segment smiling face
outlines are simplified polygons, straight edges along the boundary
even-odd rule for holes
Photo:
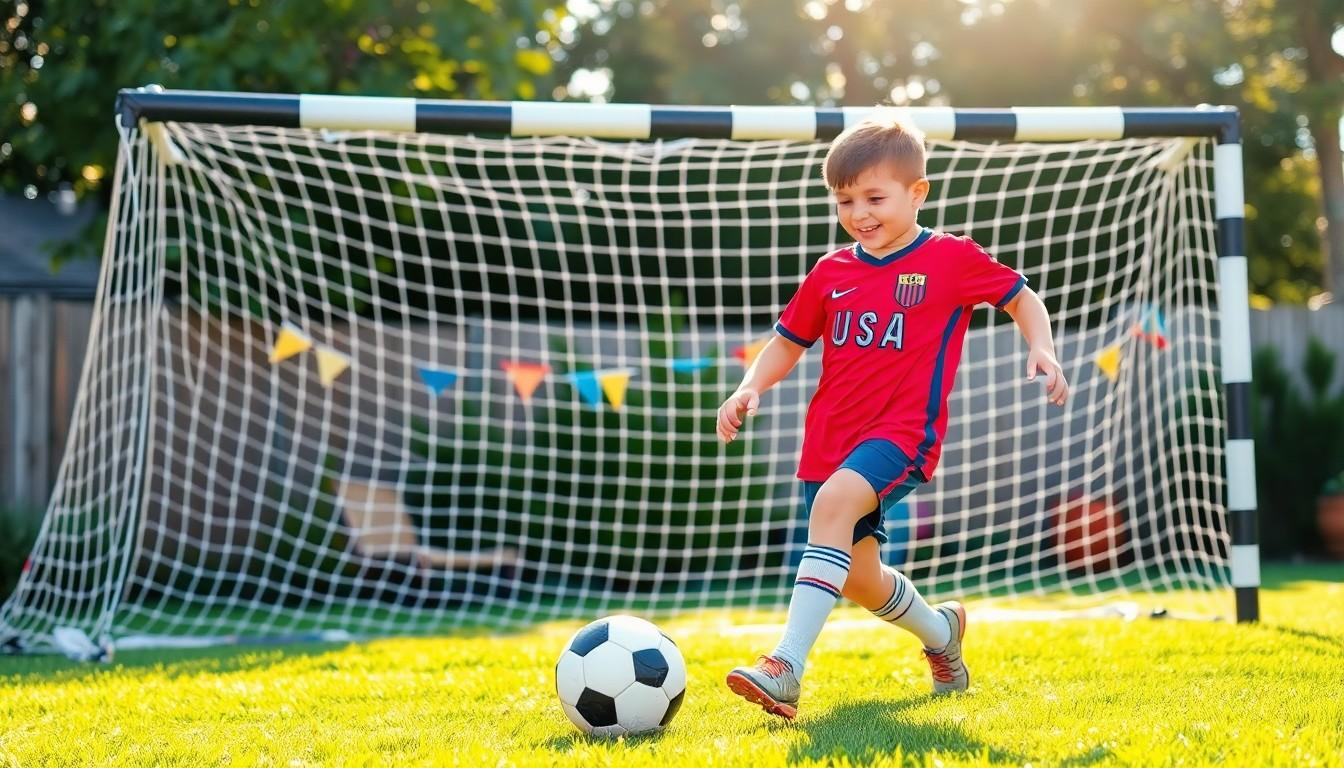
[[[834,189],[838,217],[843,228],[872,256],[883,257],[914,240],[919,231],[916,221],[917,212],[927,196],[930,187],[926,178],[920,178],[909,183],[903,182],[892,169],[883,164],[873,166],[860,173],[850,184]]]

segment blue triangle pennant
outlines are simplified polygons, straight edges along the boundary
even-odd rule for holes
[[[709,358],[704,357],[700,358],[678,358],[671,361],[670,366],[675,372],[684,373],[699,371],[710,366],[714,362]]]
[[[595,406],[601,406],[603,395],[597,371],[581,371],[570,374],[570,378],[582,398],[588,403]]]
[[[458,378],[458,374],[454,371],[442,370],[421,367],[417,369],[422,380],[430,391],[437,397],[453,387]]]

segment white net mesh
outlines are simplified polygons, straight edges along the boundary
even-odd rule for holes
[[[816,258],[844,241],[818,173],[826,145],[791,142],[526,140],[166,123],[124,133],[112,227],[76,420],[45,526],[22,585],[0,613],[0,632],[40,645],[54,626],[77,626],[95,635],[274,636],[336,628],[367,634],[431,631],[480,621],[495,625],[630,610],[653,613],[722,605],[783,606],[806,535],[794,472],[806,402],[820,370],[816,350],[768,396],[742,438],[726,448],[715,439],[712,416]],[[1228,538],[1222,472],[1224,421],[1216,381],[1216,277],[1210,143],[1173,139],[1049,144],[932,143],[926,225],[969,235],[1026,275],[1052,311],[1058,348],[1076,395],[1062,411],[1024,380],[1026,348],[1006,315],[977,310],[952,401],[944,458],[934,481],[888,511],[886,557],[931,597],[1225,587]]]

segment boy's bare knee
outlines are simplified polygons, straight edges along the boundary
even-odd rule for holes
[[[855,522],[875,508],[878,502],[877,497],[868,481],[857,473],[847,469],[840,469],[827,480],[818,491],[812,507],[811,517],[827,522]]]
[[[828,527],[835,524],[848,522],[850,518],[844,509],[836,505],[814,503],[809,516],[809,529],[818,525]]]

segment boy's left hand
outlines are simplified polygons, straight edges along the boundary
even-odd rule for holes
[[[1038,372],[1045,374],[1046,395],[1049,402],[1061,407],[1066,402],[1069,391],[1069,386],[1061,367],[1055,356],[1053,350],[1033,347],[1029,352],[1027,363],[1027,377],[1028,381],[1034,381]]]

